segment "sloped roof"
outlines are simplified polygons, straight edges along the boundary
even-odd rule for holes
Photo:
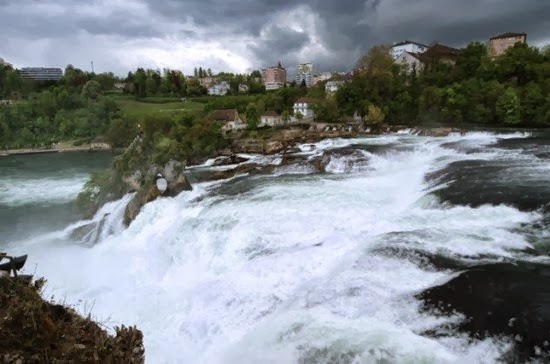
[[[268,111],[267,111],[263,113],[262,118],[263,116],[270,117],[277,117],[280,115],[278,114],[274,111],[270,111],[272,110]]]
[[[214,110],[212,113],[212,118],[216,121],[231,121],[235,120],[237,115],[238,115],[238,111],[235,109],[223,109],[221,110]]]
[[[424,44],[412,41],[405,40],[405,41],[400,42],[392,45],[391,48],[398,47],[396,46],[401,46],[409,44],[414,44],[421,47],[428,48],[428,46]]]
[[[301,97],[294,102],[297,103],[316,103],[316,100],[311,98],[305,97]]]
[[[402,57],[407,54],[415,58],[416,59],[420,60],[420,54],[415,52],[403,52],[398,58],[398,59]]]
[[[427,50],[419,55],[421,60],[434,59],[452,59],[456,60],[456,59],[460,53],[460,49],[455,48],[447,46],[440,44],[435,44]]]
[[[515,37],[527,36],[527,34],[525,33],[519,33],[509,32],[507,33],[502,34],[489,38],[492,40],[497,39],[501,39]]]

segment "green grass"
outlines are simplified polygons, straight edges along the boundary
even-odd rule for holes
[[[199,103],[188,100],[184,102],[175,98],[168,98],[154,97],[143,100],[135,100],[132,96],[122,95],[120,96],[114,97],[121,110],[128,116],[138,118],[153,114],[165,112],[184,111],[190,111],[194,113],[201,112],[204,108],[204,104]]]

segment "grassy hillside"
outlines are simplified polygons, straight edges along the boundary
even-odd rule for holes
[[[114,98],[117,104],[126,115],[130,117],[141,117],[155,114],[161,112],[170,112],[178,110],[184,110],[194,112],[201,112],[204,108],[204,104],[188,100],[182,101],[176,98],[149,97],[149,98],[142,100],[136,100],[134,97],[125,95],[116,95]]]

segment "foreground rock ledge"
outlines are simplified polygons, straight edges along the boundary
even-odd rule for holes
[[[116,327],[116,336],[111,336],[96,323],[89,318],[83,318],[72,309],[43,300],[39,293],[44,281],[39,279],[33,286],[10,277],[0,276],[0,363],[93,363],[97,362],[106,363],[144,363],[144,356],[143,337],[141,331],[134,327]]]

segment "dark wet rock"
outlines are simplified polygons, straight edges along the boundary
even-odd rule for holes
[[[191,191],[192,187],[186,175],[185,168],[186,164],[182,162],[172,160],[162,167],[155,165],[148,166],[146,174],[141,174],[142,178],[139,189],[134,197],[127,206],[124,215],[124,223],[127,226],[135,219],[145,204],[153,201],[162,196],[174,197],[184,191]],[[156,183],[160,179],[164,183],[158,184],[167,187],[159,190]]]
[[[231,156],[218,158],[213,164],[213,166],[225,166],[229,165],[240,164],[245,162],[249,160],[248,159],[243,157],[241,157],[235,154],[232,154]]]
[[[369,159],[362,151],[352,147],[344,147],[346,148],[341,148],[325,151],[322,155],[309,158],[308,161],[317,173],[325,173],[328,165],[333,161],[339,161],[342,165],[344,172],[351,172],[355,166],[364,166],[368,164]]]
[[[418,135],[422,136],[443,137],[450,135],[451,133],[462,132],[460,129],[447,127],[440,127],[438,128],[426,128],[418,129],[416,130],[417,134]]]
[[[392,258],[397,258],[409,261],[420,267],[428,270],[443,271],[450,270],[454,271],[466,269],[476,264],[474,260],[470,262],[456,258],[451,257],[441,254],[436,254],[417,249],[410,249],[398,247],[383,247],[372,251],[373,253]]]
[[[181,174],[174,179],[168,181],[168,188],[165,194],[164,193],[165,196],[174,197],[184,191],[190,191],[193,189],[188,179],[185,175]]]
[[[270,141],[265,144],[264,151],[265,154],[276,154],[281,152],[285,150],[286,146],[286,144],[280,141]]]
[[[128,186],[128,190],[129,192],[133,192],[139,190],[143,182],[143,178],[144,178],[142,171],[138,170],[137,170],[133,172],[133,173],[123,177],[123,182]]]
[[[171,160],[164,166],[163,170],[159,171],[167,180],[169,182],[174,181],[183,174],[186,166],[186,163],[173,160]]]
[[[483,339],[489,337],[507,337],[513,344],[512,350],[506,354],[505,361],[524,362],[532,358],[550,358],[550,266],[532,263],[501,263],[476,266],[465,271],[445,284],[425,290],[416,296],[423,302],[423,309],[441,315],[451,315],[457,312],[463,314],[465,318],[453,328],[456,331],[468,333],[472,338]],[[426,333],[432,335],[442,335],[445,329],[441,328]]]
[[[300,153],[301,151],[301,149],[296,147],[287,147],[287,149],[285,149],[284,153],[287,154]],[[313,150],[312,148],[311,150]]]
[[[200,176],[197,180],[201,182],[206,181],[214,181],[228,179],[233,177],[237,175],[245,174],[252,175],[265,174],[269,174],[273,172],[276,166],[272,165],[262,165],[255,163],[245,163],[233,168],[225,171],[221,171],[207,175]]]
[[[306,161],[306,157],[301,155],[300,155],[287,154],[282,156],[281,161],[281,166],[285,166],[300,163]]]
[[[536,211],[550,200],[550,186],[543,181],[544,176],[530,176],[513,169],[524,167],[507,161],[466,160],[452,163],[443,169],[426,176],[427,181],[431,182],[433,186],[444,186],[433,193],[443,201],[456,205],[464,205],[474,207],[478,207],[485,204],[494,205],[503,204],[513,206],[523,211]]]
[[[129,226],[131,222],[135,219],[141,210],[144,205],[155,200],[162,195],[155,184],[150,185],[142,187],[128,204],[125,210],[123,219],[126,226]]]
[[[84,244],[90,245],[94,245],[99,242],[100,234],[103,229],[109,214],[105,214],[101,220],[88,223],[78,227],[72,230],[69,234],[69,238],[74,241],[80,242]]]

